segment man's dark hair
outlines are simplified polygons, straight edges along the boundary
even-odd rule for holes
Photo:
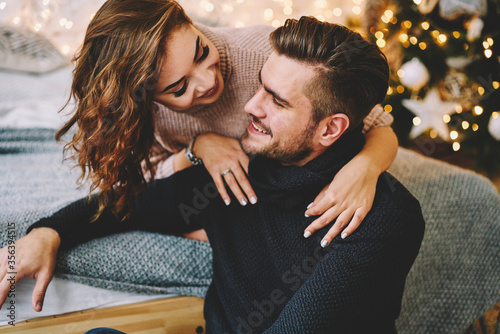
[[[337,113],[343,113],[348,116],[350,123],[349,130],[359,125],[377,103],[381,103],[385,97],[388,88],[389,70],[385,55],[374,45],[363,39],[361,35],[343,26],[331,23],[321,22],[313,17],[302,17],[298,20],[294,19],[288,19],[283,26],[276,29],[270,36],[270,42],[276,52],[281,55],[316,67],[317,76],[305,85],[304,94],[311,100],[313,108],[313,121],[316,123],[328,116]]]

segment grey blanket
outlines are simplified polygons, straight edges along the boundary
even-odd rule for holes
[[[497,191],[488,180],[474,173],[430,159],[401,148],[396,160],[390,170],[421,202],[426,223],[426,231],[420,253],[408,277],[401,314],[397,324],[399,333],[461,333],[475,319],[500,300],[500,198]],[[187,239],[138,231],[125,233],[94,240],[59,254],[56,276],[95,286],[119,290],[158,293],[177,293],[189,295],[204,296],[211,279],[211,251],[208,244]],[[22,236],[32,222],[57,210],[72,201],[88,194],[88,188],[76,189],[77,170],[70,170],[71,163],[62,163],[62,146],[53,140],[54,130],[7,130],[0,130],[0,240],[2,246],[6,244],[7,223],[15,223],[18,237]]]

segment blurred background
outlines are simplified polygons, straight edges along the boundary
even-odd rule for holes
[[[243,27],[247,25],[264,24],[278,27],[288,18],[311,14],[321,20],[344,24],[359,31],[382,49],[387,56],[391,67],[391,83],[383,108],[395,118],[393,126],[402,146],[409,147],[427,155],[479,171],[497,182],[500,168],[500,4],[497,0],[254,0],[181,0],[180,3],[194,20],[210,25]],[[88,23],[104,0],[0,0],[0,66],[7,72],[2,78],[0,90],[4,91],[16,82],[11,71],[40,72],[48,73],[68,63],[81,44]],[[70,77],[66,74],[64,78],[52,77],[51,86],[39,88],[37,95],[48,94],[47,89],[67,92]],[[0,125],[9,125],[9,111],[13,111],[13,104],[4,101],[13,95],[4,96],[0,95]],[[16,126],[26,126],[35,122],[52,122],[31,115],[34,122],[17,120]],[[29,105],[24,105],[25,117],[30,118]],[[39,63],[29,66],[30,58],[39,58]]]

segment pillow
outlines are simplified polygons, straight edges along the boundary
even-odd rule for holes
[[[0,26],[0,68],[35,73],[43,73],[51,71],[69,63],[69,61],[45,38],[41,35],[25,29],[9,26]]]

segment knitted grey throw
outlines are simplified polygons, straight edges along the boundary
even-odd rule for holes
[[[420,252],[408,276],[403,299],[402,311],[397,323],[398,333],[462,333],[474,319],[478,317],[500,300],[500,198],[494,186],[486,179],[474,173],[420,155],[401,148],[396,160],[389,172],[397,178],[419,199],[426,222],[426,230]],[[175,293],[204,296],[211,278],[211,251],[208,244],[187,239],[144,232],[129,232],[94,240],[58,255],[56,276],[95,286],[121,290],[154,293]],[[88,188],[76,189],[77,170],[70,171],[71,162],[62,164],[62,146],[54,141],[52,130],[0,130],[0,243],[5,246],[8,222],[15,223],[18,237],[22,236],[31,223],[88,194]]]
[[[500,198],[496,189],[489,180],[475,173],[443,163],[404,149],[399,149],[397,158],[389,170],[420,201],[426,225],[426,230],[419,254],[407,278],[403,300],[403,308],[397,323],[398,333],[463,333],[470,323],[497,303],[500,299]]]

